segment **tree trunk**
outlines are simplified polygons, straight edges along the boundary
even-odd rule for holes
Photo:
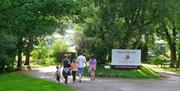
[[[17,68],[20,69],[21,69],[22,65],[22,55],[23,41],[21,37],[18,39],[18,45],[17,43],[18,47],[18,57]]]
[[[178,60],[176,66],[178,69],[180,66],[180,51],[178,55]]]
[[[179,45],[178,54],[178,58],[176,66],[178,69],[180,66],[180,43]]]
[[[24,66],[25,65],[29,65],[30,63],[30,51],[27,47],[26,52],[26,58]]]
[[[176,44],[174,43],[173,42],[171,37],[169,33],[168,32],[167,28],[164,29],[164,30],[168,44],[171,52],[171,58],[170,67],[174,67],[174,66],[176,62]]]
[[[170,67],[174,67],[174,66],[176,62],[176,49],[174,45],[171,45],[171,50],[170,48],[171,52],[171,60]]]
[[[148,61],[148,47],[146,43],[145,42],[142,46],[142,59],[144,62]]]
[[[7,71],[6,70],[5,67],[5,63],[1,63],[0,69],[0,73],[3,72]]]
[[[32,40],[31,42],[31,37],[28,36],[27,38],[27,42],[26,53],[26,57],[25,64],[23,65],[28,65],[29,67],[30,61],[30,52],[31,44]]]

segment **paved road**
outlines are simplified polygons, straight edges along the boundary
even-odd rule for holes
[[[116,78],[98,78],[94,81],[91,81],[89,78],[85,77],[84,76],[83,81],[84,82],[80,83],[78,81],[74,82],[72,82],[71,76],[68,84],[74,88],[78,90],[76,91],[180,91],[180,77],[178,76],[173,75],[168,73],[164,73],[162,72],[160,73],[164,76],[162,78],[158,79],[134,79]],[[45,67],[43,68],[36,68],[31,71],[27,71],[26,75],[27,74],[31,76],[43,79],[52,80],[50,81],[55,81],[54,73],[55,71],[55,67]],[[61,81],[63,84],[64,80],[65,79],[61,78],[62,79]]]

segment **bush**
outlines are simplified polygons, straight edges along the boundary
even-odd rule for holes
[[[0,72],[5,72],[6,70],[8,71],[13,70],[15,59],[15,54],[16,42],[16,38],[5,33],[1,32],[0,33],[0,37],[1,35],[0,42]]]
[[[41,42],[38,47],[39,48],[36,48],[33,50],[31,54],[32,54],[32,58],[35,60],[47,58],[48,56],[49,51],[47,49],[45,45],[45,42]]]
[[[37,64],[42,65],[55,65],[56,63],[55,64],[56,60],[55,61],[56,57],[56,56],[58,52],[66,52],[68,47],[65,43],[64,41],[57,41],[54,43],[52,45],[51,49],[48,49],[47,46],[46,46],[44,41],[43,41],[39,44],[38,48],[34,49],[32,52],[32,58]]]
[[[55,65],[56,63],[55,64],[55,59],[53,58],[45,58],[41,59],[38,59],[36,62],[36,64],[44,66]]]
[[[166,60],[164,55],[161,55],[152,59],[152,64],[154,64],[158,66],[159,65],[161,65],[162,68],[162,65],[165,65],[163,64],[168,63],[167,60]]]
[[[66,45],[64,41],[57,40],[59,41],[55,41],[55,44],[54,42],[51,49],[51,53],[53,54],[50,54],[54,57],[55,57],[57,53],[62,52],[67,52],[68,47],[67,43]]]
[[[51,62],[48,61],[50,60],[49,55],[49,49],[48,51],[44,41],[42,41],[42,43],[41,41],[38,47],[39,48],[34,49],[31,54],[32,54],[32,58],[35,62],[36,63],[40,65],[46,65]],[[52,64],[54,63],[53,61]]]

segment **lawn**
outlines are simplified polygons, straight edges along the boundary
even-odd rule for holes
[[[166,71],[175,72],[180,72],[180,68],[175,68],[163,67],[162,69]]]
[[[96,72],[96,76],[99,77],[112,77],[127,78],[144,78],[142,79],[146,78],[144,79],[153,78],[159,78],[160,76],[159,74],[155,72],[151,69],[145,66],[141,66],[141,69],[112,69],[112,68],[109,70],[105,70],[103,65],[98,65],[97,71]],[[86,75],[90,75],[89,72],[88,74],[86,69],[85,74]]]
[[[30,77],[23,75],[19,72],[12,72],[10,73],[0,74],[0,91],[76,91],[71,88],[67,86],[62,84],[58,84],[54,82],[38,79]]]
[[[145,66],[150,67],[154,69],[157,69],[165,71],[174,72],[180,72],[180,68],[170,68],[169,65],[165,65],[161,66],[163,67],[152,64],[142,64]]]

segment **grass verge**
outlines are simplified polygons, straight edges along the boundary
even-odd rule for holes
[[[141,69],[112,69],[112,68],[109,70],[105,70],[103,65],[98,65],[98,67],[96,71],[96,77],[113,77],[128,78],[141,78],[146,79],[151,78],[149,79],[159,78],[160,76],[160,75],[151,69],[147,67],[143,66],[141,66]],[[90,75],[86,69],[85,71],[85,75],[88,76]]]
[[[160,66],[156,66],[158,65],[144,63],[143,65],[149,67],[154,68],[152,69],[157,69],[165,71],[174,72],[180,72],[180,68],[170,68],[169,65],[163,65],[162,67]]]
[[[0,74],[0,91],[76,91],[71,88],[67,86],[62,84],[58,84],[50,81],[43,80],[30,77],[22,75],[20,72],[12,72],[10,73]]]
[[[175,72],[180,72],[180,68],[173,68],[163,67],[162,69],[166,71]]]

